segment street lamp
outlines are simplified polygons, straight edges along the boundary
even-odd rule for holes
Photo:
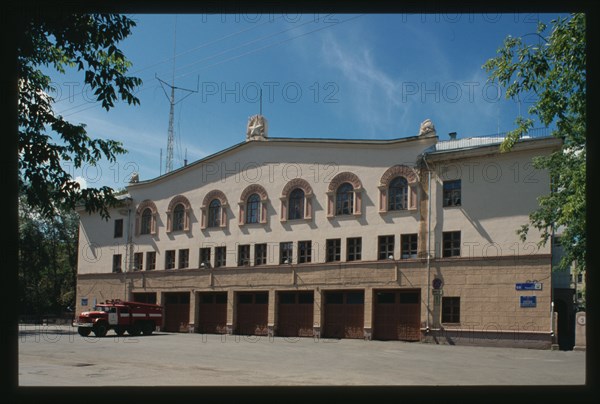
[[[388,260],[393,261],[394,261],[395,266],[394,269],[394,281],[398,283],[398,285],[401,285],[401,274],[399,268],[399,264],[397,260],[396,261],[393,254],[391,254],[388,256]]]

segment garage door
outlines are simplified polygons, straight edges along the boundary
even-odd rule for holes
[[[314,298],[312,290],[311,292],[279,292],[278,297],[278,310],[277,335],[287,337],[313,337],[313,312],[314,314],[313,304]]]
[[[268,335],[267,322],[268,324],[268,292],[239,292],[237,295],[237,322],[236,330],[237,334],[246,335]]]
[[[215,293],[200,293],[198,301],[199,311],[198,320],[198,333],[221,334],[226,334],[227,306],[227,292],[217,292]]]
[[[332,292],[325,292],[325,310],[323,332],[323,337],[336,338],[364,338],[364,291],[334,291]]]
[[[156,293],[149,293],[146,292],[142,293],[133,293],[133,300],[134,302],[147,303],[156,304]]]
[[[164,316],[165,331],[172,332],[187,332],[188,328],[190,308],[190,294],[187,292],[171,292],[165,293]]]
[[[373,319],[374,331],[373,339],[386,340],[395,340],[416,341],[420,341],[420,290],[380,290],[374,292],[374,315]]]

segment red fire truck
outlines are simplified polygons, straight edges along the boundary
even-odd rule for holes
[[[163,317],[163,307],[159,305],[144,303],[115,300],[108,300],[105,302],[97,304],[92,311],[83,312],[79,315],[78,320],[73,323],[73,327],[77,327],[78,333],[82,336],[88,336],[92,331],[96,337],[104,337],[109,330],[114,330],[117,335],[122,336],[126,330],[129,335],[136,336],[141,334],[150,335],[157,327],[162,325]]]

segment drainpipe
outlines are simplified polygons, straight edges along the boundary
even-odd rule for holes
[[[124,283],[124,301],[129,301],[128,295],[127,274],[131,269],[131,252],[130,250],[132,246],[131,241],[131,233],[130,229],[131,225],[131,198],[127,198],[127,206],[128,204],[127,213],[127,220],[126,237],[125,256],[125,260]]]
[[[428,169],[428,215],[427,238],[427,307],[426,328],[426,332],[429,333],[430,329],[430,298],[431,272],[430,257],[431,255],[430,250],[431,216],[431,171],[428,166],[425,159],[424,160]]]

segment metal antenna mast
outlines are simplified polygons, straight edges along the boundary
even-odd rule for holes
[[[165,174],[173,170],[173,159],[174,137],[174,108],[176,104],[182,101],[190,95],[199,91],[199,77],[198,80],[197,90],[193,90],[176,87],[174,82],[175,76],[176,45],[176,33],[177,17],[175,17],[174,42],[172,79],[171,84],[166,83],[165,81],[161,79],[155,74],[156,79],[158,80],[170,104],[168,135],[167,147],[165,163]],[[177,89],[188,92],[188,94],[178,101],[175,101],[175,90]],[[170,87],[170,96],[166,91],[165,86]]]

